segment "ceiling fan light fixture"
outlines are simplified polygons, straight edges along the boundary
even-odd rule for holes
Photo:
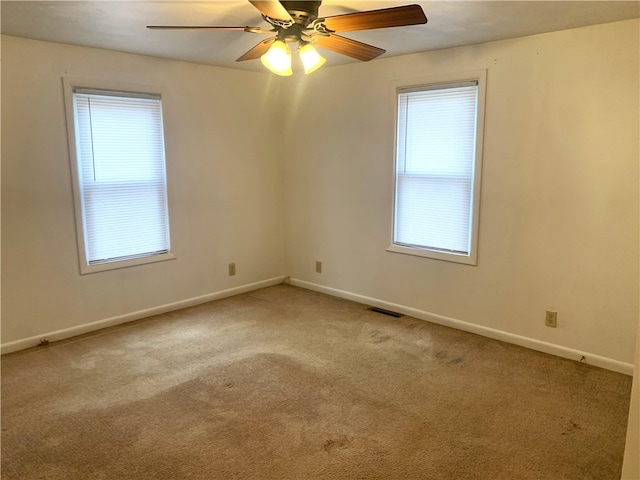
[[[310,43],[306,43],[301,45],[298,50],[300,58],[304,67],[305,74],[309,74],[313,72],[319,68],[325,63],[326,59],[320,55],[314,47]]]
[[[291,53],[284,41],[278,39],[274,41],[267,52],[260,57],[262,64],[272,72],[278,75],[285,76],[289,76],[293,74],[291,63]]]

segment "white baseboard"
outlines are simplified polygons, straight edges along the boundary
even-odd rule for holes
[[[283,283],[285,277],[281,276],[212,293],[171,303],[125,314],[64,329],[45,333],[32,337],[6,343],[0,345],[0,353],[5,354],[36,346],[45,338],[50,342],[57,341],[128,322],[208,302]]]
[[[538,351],[577,361],[583,360],[588,364],[629,375],[633,375],[634,365],[590,353],[584,352],[499,330],[466,322],[452,318],[401,305],[293,278],[281,276],[208,294],[109,318],[6,343],[0,345],[0,353],[5,354],[36,346],[44,338],[51,342],[61,340],[86,333],[140,319],[204,303],[279,284],[285,281],[292,285],[400,313],[426,321],[532,349]]]
[[[582,361],[591,365],[628,375],[633,375],[634,366],[632,364],[585,352],[580,351],[495,329],[470,323],[452,318],[405,306],[313,283],[293,278],[287,278],[287,283],[296,286],[388,310],[396,312],[433,323],[480,335],[486,337],[525,347],[534,350],[577,361]]]

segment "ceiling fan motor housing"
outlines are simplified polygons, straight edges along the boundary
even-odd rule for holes
[[[281,3],[291,16],[295,23],[304,27],[306,27],[314,20],[318,17],[318,10],[322,2],[320,1],[281,0]]]

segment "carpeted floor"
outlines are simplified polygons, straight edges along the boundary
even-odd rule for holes
[[[2,357],[2,480],[195,479],[481,479],[494,480],[619,479],[621,469],[631,383],[630,377],[406,317],[397,319],[367,310],[366,306],[286,285],[280,285]]]

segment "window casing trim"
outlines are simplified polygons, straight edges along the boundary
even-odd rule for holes
[[[89,262],[86,244],[86,237],[84,221],[85,215],[82,198],[82,178],[79,168],[77,144],[78,136],[78,127],[75,116],[74,93],[92,94],[93,93],[134,98],[162,98],[162,89],[158,87],[85,78],[74,78],[62,76],[70,168],[71,172],[76,234],[80,274],[87,274],[171,260],[177,258],[170,249],[156,254],[152,253],[127,257],[114,261]],[[170,207],[167,202],[167,213],[170,218]],[[167,227],[170,233],[170,223]]]
[[[392,89],[392,98],[394,109],[394,163],[392,180],[393,184],[393,199],[391,207],[391,235],[390,244],[385,250],[390,252],[429,258],[470,265],[477,266],[480,206],[481,178],[483,150],[484,125],[487,69],[481,69],[448,74],[434,75],[413,79],[397,80],[391,83]],[[472,201],[470,216],[471,221],[469,249],[469,255],[455,252],[404,244],[395,242],[397,185],[398,153],[398,113],[399,106],[398,97],[399,93],[415,92],[467,86],[477,84],[477,101],[475,143],[475,157],[473,162],[472,185],[471,197]]]

